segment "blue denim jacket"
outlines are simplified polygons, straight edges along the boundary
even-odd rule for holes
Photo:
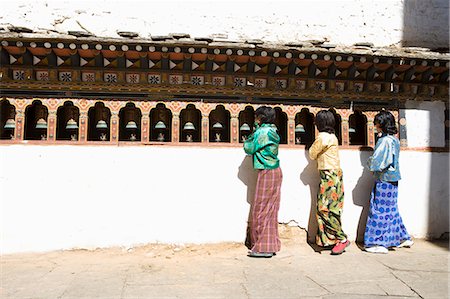
[[[395,182],[399,181],[401,178],[399,164],[400,142],[395,136],[389,135],[384,134],[377,142],[373,154],[369,159],[367,164],[370,171],[374,172],[375,178],[382,181]]]

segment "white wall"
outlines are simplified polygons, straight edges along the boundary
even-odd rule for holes
[[[403,0],[403,44],[406,46],[431,47],[441,47],[449,49],[449,0],[429,0],[425,1],[421,0]]]
[[[408,147],[445,147],[445,129],[444,125],[445,119],[445,102],[431,101],[427,102],[410,100],[405,102],[405,116],[407,123],[407,131]]]
[[[336,0],[318,1],[314,0],[278,1],[235,0],[225,1],[97,1],[40,1],[18,0],[8,1],[2,6],[0,25],[9,25],[24,26],[49,34],[46,30],[54,30],[60,32],[87,30],[99,37],[119,37],[116,31],[130,31],[139,32],[141,38],[172,33],[187,33],[194,37],[204,37],[213,34],[223,34],[232,40],[261,39],[268,42],[280,43],[302,41],[313,39],[326,40],[336,44],[351,45],[357,42],[371,42],[378,46],[386,46],[406,44],[410,46],[432,47],[448,47],[448,0],[423,1],[419,0]]]
[[[13,145],[0,147],[1,249],[3,253],[30,251],[42,251],[73,248],[90,248],[112,246],[126,246],[151,242],[175,243],[180,242],[200,243],[205,242],[236,241],[241,243],[244,239],[249,207],[247,200],[254,190],[255,174],[251,167],[251,161],[240,148],[164,147],[160,146],[117,147]],[[415,237],[438,236],[448,231],[448,153],[435,153],[403,151],[401,155],[401,165],[404,178],[400,185],[400,209],[409,232]],[[315,220],[310,217],[312,197],[317,189],[318,179],[314,164],[308,165],[304,150],[299,149],[280,149],[280,156],[284,176],[279,222],[295,221],[302,227],[315,231]],[[345,186],[345,200],[343,222],[345,230],[353,240],[358,230],[364,230],[365,215],[360,219],[362,211],[367,209],[372,180],[370,174],[361,167],[369,153],[356,150],[341,150],[341,155]],[[431,181],[442,187],[430,189]]]

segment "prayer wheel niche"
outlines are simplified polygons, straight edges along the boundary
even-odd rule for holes
[[[254,114],[254,110],[251,106],[247,106],[244,110],[239,113],[239,141],[240,143],[244,142],[253,131],[253,127],[255,119]]]
[[[16,115],[15,108],[14,106],[10,104],[7,100],[5,100],[0,102],[0,139],[14,139],[14,135],[16,126],[15,115]]]
[[[210,142],[230,142],[230,113],[220,104],[215,110],[211,111],[209,118],[209,138]]]
[[[276,107],[275,110],[276,113],[275,124],[277,128],[279,136],[280,136],[280,144],[287,144],[287,117],[286,113],[282,112],[282,110],[278,107]]]
[[[128,103],[125,107],[120,110],[119,115],[120,120],[119,135],[119,141],[141,141],[141,113],[139,109],[135,107],[133,103]]]
[[[349,132],[350,145],[363,145],[363,146],[367,144],[367,120],[366,116],[361,113],[361,111],[357,110],[349,117],[349,128],[348,132]]]
[[[159,103],[155,108],[151,110],[150,115],[151,130],[150,131],[150,141],[167,142],[171,141],[172,115],[169,109],[166,108],[164,104]]]
[[[25,111],[25,133],[24,140],[47,140],[47,130],[48,126],[47,122],[48,116],[48,109],[39,101],[34,101],[31,106],[28,106]]]
[[[337,113],[335,109],[331,108],[330,107],[329,111],[332,112],[335,118],[335,133],[337,137],[339,145],[342,145],[342,129],[341,124],[342,126],[342,120],[341,116]]]
[[[110,124],[111,114],[109,109],[105,107],[103,103],[96,103],[95,106],[89,109],[89,116],[88,141],[110,141]]]
[[[303,108],[300,113],[297,113],[295,117],[295,144],[308,145],[312,144],[314,140],[315,135],[314,120],[314,115],[307,110],[309,109]]]
[[[180,135],[180,142],[201,142],[201,115],[200,111],[196,109],[194,105],[190,104],[180,112],[180,122],[181,126]]]
[[[59,140],[65,140],[76,141],[78,140],[79,120],[79,109],[74,106],[72,102],[66,102],[63,106],[58,108],[57,112],[57,116],[56,139]]]

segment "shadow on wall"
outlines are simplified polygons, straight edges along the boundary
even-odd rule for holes
[[[251,204],[255,195],[257,178],[258,173],[257,172],[253,167],[253,163],[252,156],[248,155],[246,155],[238,169],[238,176],[239,180],[243,182],[247,187],[247,198],[246,196],[247,203]]]
[[[431,0],[427,1],[419,0],[409,0],[404,1],[403,20],[403,29],[402,46],[411,47],[424,47],[444,51],[449,48],[449,0]]]
[[[368,213],[370,205],[371,191],[374,185],[374,179],[372,174],[366,166],[368,158],[373,154],[372,149],[367,147],[362,147],[359,154],[360,156],[360,162],[363,169],[362,175],[358,180],[352,192],[353,203],[357,206],[363,207],[361,213],[358,223],[356,241],[358,243],[363,244],[364,240],[364,236]]]
[[[309,151],[305,149],[304,153],[308,164],[303,170],[300,175],[300,179],[304,186],[309,185],[311,202],[310,209],[307,231],[307,240],[310,245],[315,245],[315,238],[317,234],[318,225],[316,218],[317,200],[317,196],[320,180],[317,168],[317,163],[309,158]]]
[[[238,169],[238,177],[247,187],[247,191],[246,202],[250,205],[254,198],[256,190],[256,186],[258,173],[253,167],[253,157],[249,155],[246,155]],[[245,240],[245,244],[249,249],[251,244],[250,233],[250,228],[248,224],[250,220],[251,214],[251,210],[249,207],[249,212],[248,216]]]
[[[427,238],[434,239],[440,239],[449,240],[449,215],[449,183],[449,158],[448,154],[435,152],[430,154],[432,154],[430,166],[429,200],[428,215],[428,225]],[[448,248],[449,244],[447,243],[438,243],[445,248]],[[448,200],[442,200],[446,198]]]

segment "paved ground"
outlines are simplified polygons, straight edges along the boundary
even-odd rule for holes
[[[353,243],[342,256],[331,256],[328,251],[316,252],[305,241],[305,234],[301,229],[281,226],[283,250],[272,259],[254,259],[246,256],[247,249],[241,244],[187,245],[149,245],[127,250],[119,248],[103,249],[92,251],[81,250],[52,252],[41,254],[26,254],[4,255],[1,260],[1,279],[0,298],[38,299],[101,298],[268,298],[397,298],[449,298],[448,242],[428,242],[417,239],[414,247],[395,250],[386,255],[376,255],[363,252]]]

